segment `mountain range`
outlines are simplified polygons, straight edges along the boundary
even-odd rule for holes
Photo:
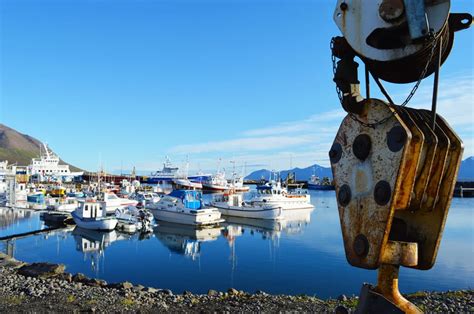
[[[289,173],[294,172],[296,176],[296,180],[303,181],[307,180],[314,174],[320,178],[327,177],[332,178],[332,172],[330,167],[325,167],[315,164],[306,168],[295,168],[287,170],[279,171],[281,178],[286,178]],[[474,181],[474,156],[471,156],[462,161],[460,169],[458,175],[458,180],[463,181]],[[263,178],[268,180],[271,173],[271,171],[267,169],[262,169],[253,172],[244,179],[249,180],[260,180]]]
[[[40,155],[40,151],[42,144],[40,141],[33,137],[19,132],[3,124],[0,124],[0,161],[8,160],[9,164],[15,164],[22,166],[28,166],[31,162],[32,158],[38,158]],[[80,171],[80,169],[74,166],[70,165],[71,171]],[[61,160],[59,164],[68,164]]]
[[[285,170],[279,172],[281,178],[286,178],[289,173],[294,172],[297,180],[302,181],[307,180],[314,174],[319,177],[328,177],[332,178],[331,168],[327,167],[323,167],[316,164],[313,165],[306,168],[296,168]],[[244,179],[249,180],[260,180],[263,178],[268,180],[271,174],[271,171],[266,169],[262,169],[253,172]]]
[[[31,164],[31,159],[39,157],[42,143],[35,138],[29,135],[23,134],[3,124],[0,124],[0,161],[7,160],[11,164],[17,163],[18,165],[25,166]],[[315,164],[306,168],[296,168],[285,170],[279,172],[282,178],[286,178],[289,172],[294,172],[297,180],[307,180],[314,174],[319,177],[327,177],[332,178],[331,168]],[[458,180],[467,181],[474,181],[474,155],[462,161],[458,176]],[[244,179],[249,180],[259,180],[263,178],[268,179],[270,175],[271,171],[267,169],[262,169],[253,172]],[[72,171],[81,171],[80,168],[70,165]],[[61,160],[60,164],[69,164]]]

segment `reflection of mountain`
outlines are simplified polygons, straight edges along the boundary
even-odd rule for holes
[[[19,222],[23,220],[27,220],[31,219],[32,211],[28,210],[24,210],[15,208],[16,209],[10,208],[4,208],[0,207],[0,229],[5,229],[15,223]]]
[[[158,226],[154,228],[154,233],[157,239],[158,239],[172,252],[192,258],[193,260],[200,255],[200,243],[215,240],[219,237],[220,233],[221,227],[198,229],[192,226],[161,222]]]

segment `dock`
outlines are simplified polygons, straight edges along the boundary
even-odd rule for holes
[[[33,235],[37,235],[39,234],[46,233],[60,229],[65,228],[63,227],[52,227],[48,228],[37,230],[27,232],[0,237],[0,241],[7,241],[14,240],[26,237]]]
[[[459,197],[463,198],[468,197],[474,197],[474,181],[458,181],[455,186],[454,193],[454,197]]]

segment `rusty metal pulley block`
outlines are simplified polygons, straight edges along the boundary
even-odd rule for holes
[[[430,269],[434,264],[452,196],[458,169],[461,161],[463,146],[460,139],[441,116],[437,116],[435,130],[431,129],[430,124],[432,119],[430,111],[390,105],[380,100],[366,99],[363,113],[357,115],[357,120],[348,115],[342,122],[329,154],[336,187],[337,199],[346,255],[350,265],[368,269],[376,269],[383,265],[399,265],[419,269]],[[367,125],[390,116],[385,123],[370,128],[356,120],[364,121]]]
[[[442,63],[448,58],[453,45],[455,32],[469,27],[472,22],[472,15],[465,13],[459,14],[450,12],[450,0],[358,0],[337,0],[333,18],[341,32],[357,55],[362,59],[372,74],[386,81],[394,83],[404,83],[415,82],[428,76],[436,70],[436,60],[430,57],[433,45],[441,41]]]

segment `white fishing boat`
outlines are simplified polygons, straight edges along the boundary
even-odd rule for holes
[[[175,190],[202,190],[203,188],[202,182],[200,182],[197,180],[192,180],[188,177],[189,169],[189,161],[187,161],[184,167],[184,173],[178,173],[176,177],[172,180],[173,184]]]
[[[28,168],[29,175],[36,177],[38,181],[45,181],[49,180],[53,178],[59,179],[63,179],[63,181],[71,181],[75,177],[82,176],[84,172],[71,172],[68,165],[60,164],[60,158],[49,149],[47,145],[44,142],[41,147],[40,158],[33,158],[31,164]]]
[[[249,218],[260,219],[272,219],[270,220],[278,219],[282,217],[282,208],[278,206],[265,204],[264,205],[258,204],[251,204],[244,202],[241,194],[226,193],[225,195],[215,197],[213,201],[211,202],[211,206],[216,207],[223,215],[228,216]]]
[[[235,173],[234,173],[232,178],[229,183],[229,186],[232,191],[237,192],[248,192],[250,189],[250,187],[244,185],[244,178],[240,176],[239,176]]]
[[[139,201],[131,199],[125,198],[121,198],[116,195],[116,194],[109,192],[100,193],[99,200],[106,203],[106,209],[107,213],[114,213],[118,209],[124,208],[128,206],[137,206],[138,202]]]
[[[187,178],[178,178],[173,180],[173,183],[176,189],[181,189],[198,190],[202,190],[203,188],[203,184],[199,182],[194,182]]]
[[[221,192],[226,191],[230,189],[230,186],[225,176],[225,172],[220,172],[220,171],[213,175],[211,176],[209,180],[203,182],[202,185],[204,190],[214,192]]]
[[[132,194],[131,194],[129,198],[129,199],[138,201],[138,203],[135,207],[141,208],[145,208],[150,204],[154,204],[158,202],[161,198],[159,194],[151,192],[136,192]]]
[[[230,189],[235,192],[248,192],[250,189],[250,187],[244,185],[245,164],[242,170],[242,175],[239,175],[236,171],[236,162],[234,161],[230,161],[233,165],[233,169],[232,176],[228,183],[229,183]]]
[[[90,200],[86,199],[79,202],[80,206],[76,210],[71,213],[75,223],[80,227],[85,229],[98,230],[113,230],[117,226],[118,220],[113,216],[107,216],[106,205],[104,202],[99,202],[95,200]]]
[[[76,198],[72,197],[68,197],[64,199],[49,199],[52,201],[47,207],[48,210],[62,212],[71,212],[78,208],[79,206],[79,202]]]
[[[209,207],[205,207],[202,201],[202,195],[199,191],[185,190],[176,190],[165,196],[156,204],[156,207],[151,210],[156,220],[165,221],[174,223],[198,226],[211,225],[217,224],[223,221],[221,218],[221,213],[215,208]]]
[[[310,196],[305,190],[301,189],[297,189],[290,191],[283,187],[280,181],[269,184],[257,187],[257,194],[252,197],[249,203],[253,205],[269,205],[281,207],[284,210],[296,209],[315,208],[310,202],[311,201]]]

